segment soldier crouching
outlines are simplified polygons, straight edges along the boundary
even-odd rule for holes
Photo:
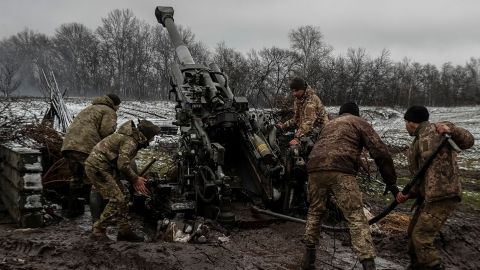
[[[129,241],[136,242],[143,241],[143,237],[138,236],[132,231],[128,216],[128,201],[125,188],[116,176],[118,171],[124,174],[132,184],[135,191],[147,196],[149,192],[145,185],[146,179],[141,176],[137,175],[131,164],[139,149],[146,147],[149,143],[159,131],[159,127],[148,121],[143,120],[139,122],[138,127],[130,120],[120,126],[117,132],[105,138],[96,145],[85,162],[85,170],[87,175],[95,187],[108,202],[99,219],[93,225],[92,234],[92,238],[98,240],[107,240],[106,229],[108,223],[115,219],[119,228],[117,237],[117,241]]]

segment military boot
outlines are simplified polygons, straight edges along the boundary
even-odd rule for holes
[[[316,250],[315,246],[306,246],[301,267],[305,270],[314,270],[315,268]]]
[[[140,242],[144,242],[144,238],[143,237],[138,235],[135,233],[129,228],[128,229],[124,229],[120,230],[119,231],[117,235],[117,241]]]
[[[364,270],[376,270],[374,259],[364,259],[366,260],[362,260],[361,262],[363,269]]]
[[[106,233],[106,229],[102,228],[94,228],[92,229],[92,233],[90,236],[91,239],[97,241],[107,241],[111,240],[107,237]]]

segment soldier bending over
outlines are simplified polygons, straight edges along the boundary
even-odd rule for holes
[[[326,212],[326,203],[328,192],[333,192],[337,203],[349,225],[352,245],[354,250],[362,264],[363,269],[376,269],[374,261],[375,252],[368,221],[363,211],[362,195],[356,180],[356,176],[359,166],[358,162],[363,148],[367,149],[377,165],[383,180],[387,185],[386,189],[395,194],[399,191],[396,185],[396,175],[391,156],[387,148],[371,125],[359,116],[359,107],[354,103],[347,103],[341,106],[338,117],[328,122],[323,129],[309,157],[307,168],[309,173],[308,188],[310,203],[307,218],[304,240],[306,247],[302,265],[302,269],[314,269],[316,247],[320,234],[320,227]]]
[[[139,193],[145,195],[150,194],[145,184],[146,179],[141,176],[137,175],[132,167],[132,161],[140,149],[146,147],[149,143],[160,130],[159,127],[148,121],[144,120],[139,122],[138,127],[130,120],[120,126],[117,132],[105,138],[96,145],[85,162],[85,167],[86,173],[95,187],[102,194],[103,198],[109,200],[99,219],[93,225],[92,238],[99,240],[107,240],[106,232],[106,228],[109,222],[115,219],[119,227],[117,241],[131,241],[138,242],[143,241],[143,237],[138,236],[132,230],[128,218],[128,201],[125,188],[119,180],[117,171],[122,172],[133,185],[134,190]]]

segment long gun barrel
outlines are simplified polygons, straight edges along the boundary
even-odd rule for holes
[[[167,28],[169,34],[172,42],[175,48],[177,56],[178,56],[179,60],[182,65],[189,64],[195,64],[195,63],[188,49],[183,42],[179,32],[178,31],[173,19],[174,11],[173,7],[167,7],[157,6],[155,11],[155,15],[157,19],[157,21]]]

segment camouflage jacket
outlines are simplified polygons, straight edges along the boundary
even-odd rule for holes
[[[72,150],[84,153],[88,155],[96,144],[102,139],[113,133],[115,131],[117,123],[117,116],[114,107],[113,101],[108,96],[102,96],[94,99],[91,105],[84,109],[76,116],[71,124],[68,128],[62,146],[62,152],[66,150]]]
[[[308,86],[302,99],[295,98],[293,109],[294,113],[294,117],[283,124],[286,129],[295,125],[298,129],[295,135],[296,138],[300,138],[310,133],[312,129],[316,127],[321,128],[328,120],[328,115],[320,99],[314,92],[314,90]]]
[[[133,167],[132,162],[140,148],[146,145],[147,141],[146,137],[134,126],[136,125],[130,119],[119,127],[118,131],[101,140],[93,149],[91,153],[85,162],[89,166],[102,170],[110,172],[117,170],[123,174],[130,181],[134,179],[138,176]]]
[[[435,158],[426,172],[423,179],[421,179],[412,191],[424,197],[427,202],[435,201],[448,198],[461,198],[461,183],[459,177],[459,168],[457,162],[457,153],[447,143],[440,151]],[[408,151],[409,168],[412,175],[416,173],[438,145],[442,137],[436,130],[435,124],[427,121],[420,124],[415,133],[415,137]],[[462,128],[454,126],[451,122],[442,122],[449,126],[452,131],[452,140],[462,149],[467,149],[473,146],[474,142],[474,138],[470,132]]]
[[[356,175],[358,171],[360,156],[364,147],[369,151],[370,155],[375,161],[378,167],[383,180],[387,184],[395,184],[397,179],[391,156],[386,146],[382,141],[371,125],[362,118],[346,113],[334,119],[329,121],[323,129],[309,157],[307,168],[309,172],[322,171],[336,171]]]

